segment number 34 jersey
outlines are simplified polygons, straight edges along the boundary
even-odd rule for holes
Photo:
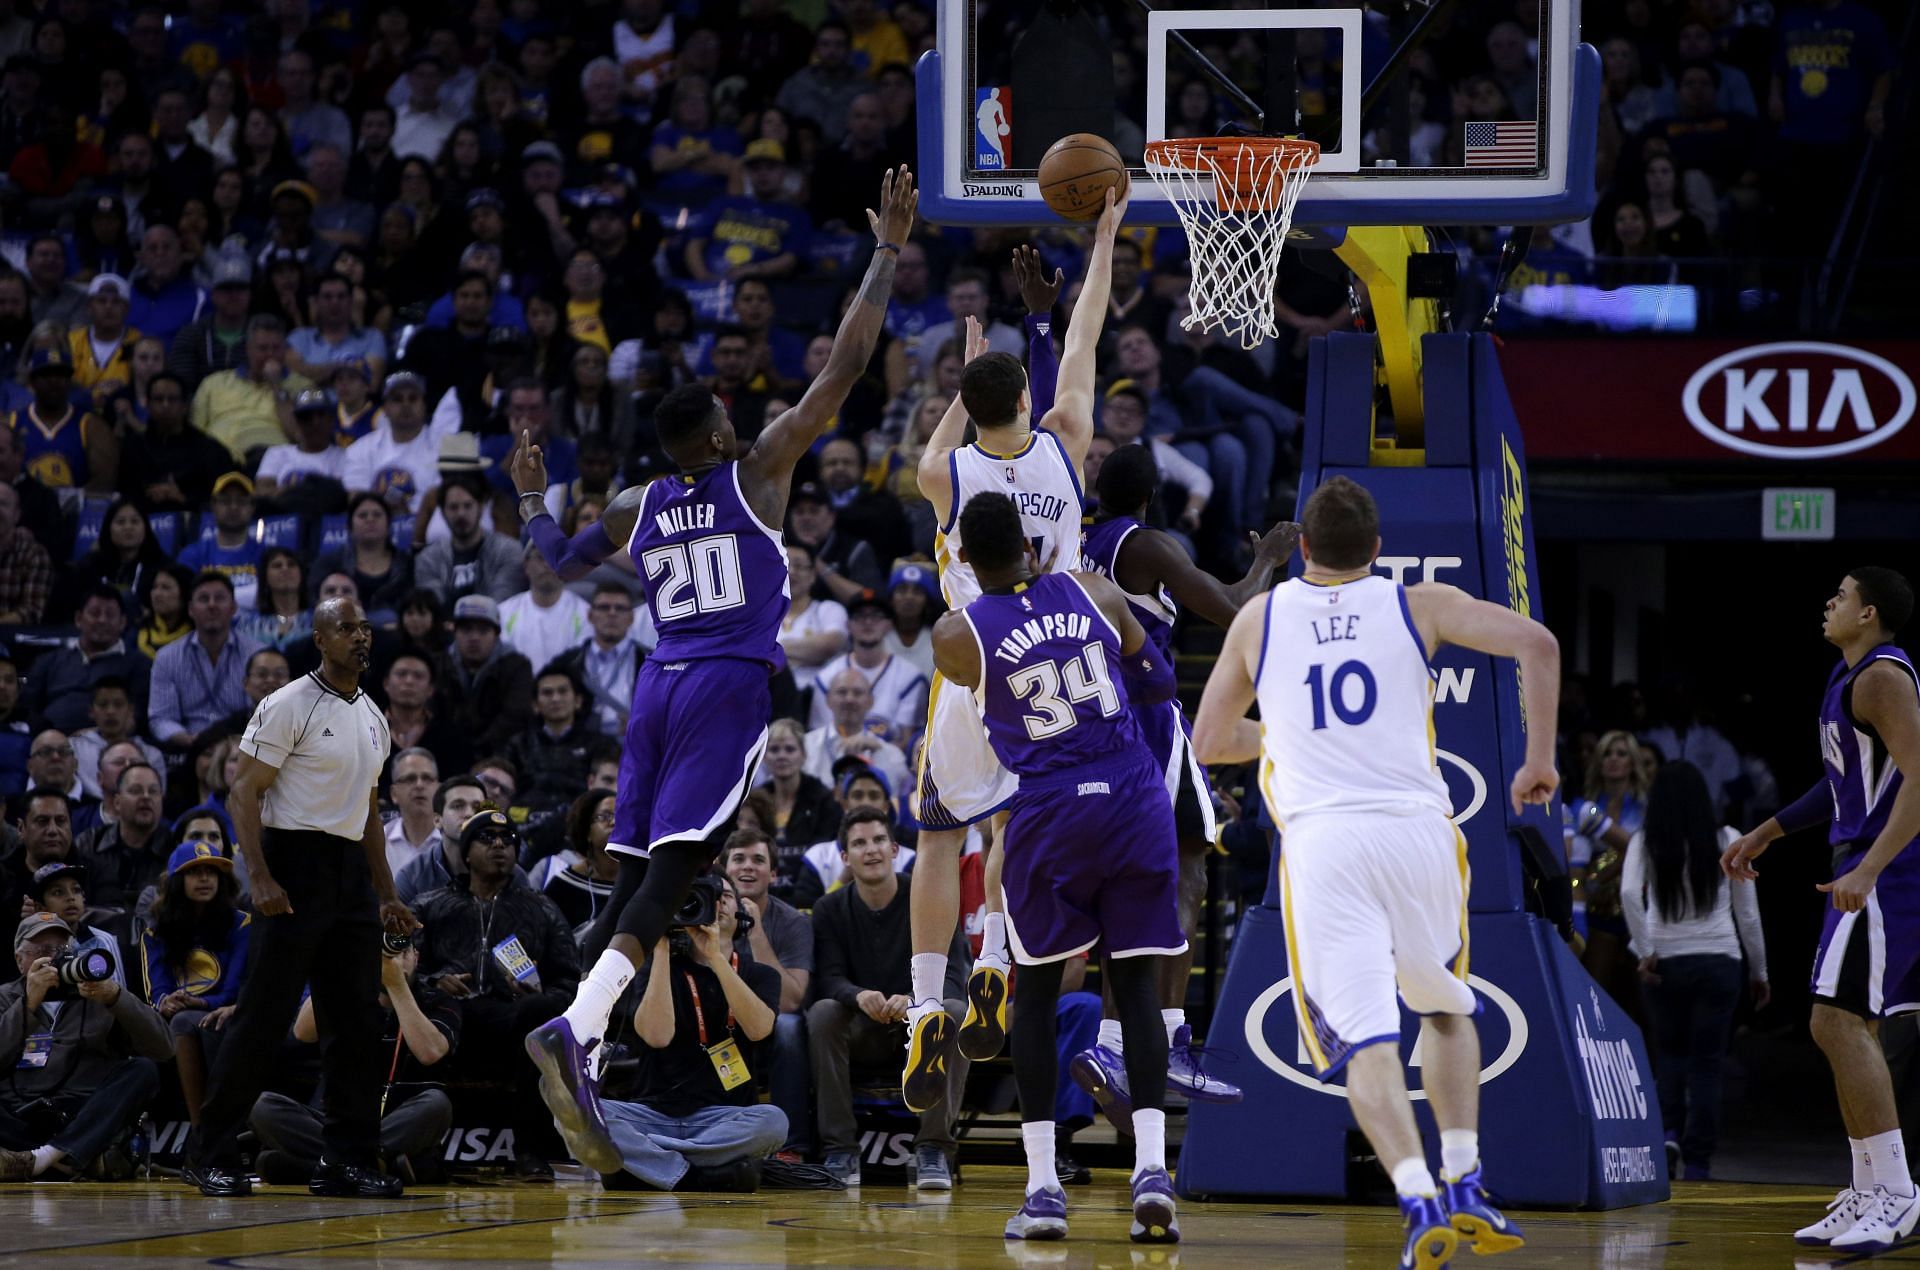
[[[1026,779],[1081,768],[1104,759],[1136,759],[1146,754],[1143,737],[1130,711],[1120,671],[1120,636],[1073,574],[1052,573],[1030,578],[1011,593],[982,594],[963,610],[979,648],[983,674],[976,695],[991,747],[1007,769]]]
[[[1262,786],[1277,824],[1316,812],[1452,812],[1445,782],[1437,768],[1432,718],[1434,679],[1425,647],[1412,620],[1403,586],[1376,574],[1334,586],[1293,579],[1274,588],[1266,597],[1264,630],[1256,674],[1256,693],[1264,734]]]
[[[762,523],[744,499],[737,462],[727,462],[695,477],[678,476],[657,480],[646,489],[628,550],[643,584],[660,640],[652,658],[664,662],[724,657],[761,660],[776,670],[786,663],[777,638],[790,601],[788,562],[781,532]]]

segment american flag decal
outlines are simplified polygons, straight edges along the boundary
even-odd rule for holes
[[[1464,159],[1466,167],[1496,167],[1533,166],[1537,161],[1537,123],[1530,120],[1514,122],[1467,122],[1464,126]]]

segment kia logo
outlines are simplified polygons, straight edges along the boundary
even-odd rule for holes
[[[1683,409],[1693,428],[1717,444],[1747,454],[1776,459],[1800,460],[1835,457],[1867,449],[1888,439],[1908,423],[1915,410],[1915,388],[1906,373],[1887,359],[1859,349],[1830,343],[1791,341],[1750,346],[1713,359],[1693,374],[1684,388]]]

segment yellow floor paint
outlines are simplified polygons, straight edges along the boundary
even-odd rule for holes
[[[592,1182],[421,1187],[400,1200],[376,1203],[315,1199],[295,1188],[263,1188],[248,1200],[208,1200],[178,1183],[0,1186],[0,1229],[7,1231],[5,1264],[23,1266],[59,1259],[114,1266],[220,1266],[254,1270],[299,1266],[376,1265],[394,1270],[447,1265],[645,1265],[877,1267],[1057,1267],[1063,1270],[1200,1267],[1392,1267],[1399,1248],[1397,1214],[1388,1209],[1308,1203],[1182,1204],[1180,1245],[1143,1247],[1128,1241],[1125,1178],[1117,1172],[1099,1172],[1096,1185],[1069,1191],[1071,1235],[1064,1243],[1024,1245],[1003,1240],[1002,1225],[1019,1202],[1020,1173],[1012,1169],[972,1167],[952,1194],[921,1199],[904,1187],[871,1185],[849,1193],[771,1192],[742,1197],[606,1193]],[[1797,1249],[1789,1232],[1819,1216],[1831,1193],[1810,1188],[1697,1182],[1677,1186],[1669,1204],[1607,1213],[1513,1213],[1529,1236],[1528,1245],[1491,1265],[1683,1269],[1828,1265],[1817,1249]],[[1920,1265],[1920,1240],[1874,1260]],[[1454,1266],[1487,1264],[1463,1253]]]

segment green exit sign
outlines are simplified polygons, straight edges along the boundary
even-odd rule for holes
[[[1834,536],[1835,493],[1832,488],[1768,488],[1763,491],[1762,514],[1762,538],[1766,540],[1832,540]]]

